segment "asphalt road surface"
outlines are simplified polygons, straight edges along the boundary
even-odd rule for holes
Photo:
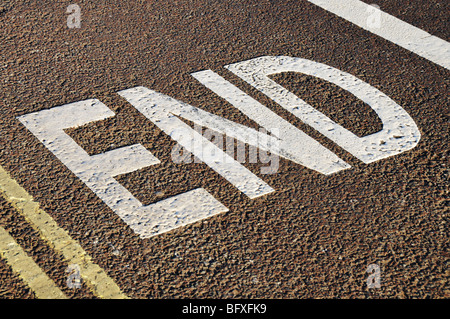
[[[356,16],[366,13],[360,24],[308,0],[221,1],[217,0],[139,1],[2,1],[0,5],[0,178],[0,298],[283,298],[449,298],[448,154],[449,76],[449,2],[436,0],[422,1],[404,0],[340,1],[343,11]],[[281,147],[294,155],[271,157],[275,162],[251,161],[249,141],[245,158],[239,162],[235,153],[230,166],[197,156],[191,163],[174,161],[173,151],[183,141],[191,142],[189,130],[179,137],[172,129],[183,125],[194,128],[195,117],[211,113],[218,124],[206,126],[196,134],[220,130],[220,123],[259,132],[262,126],[280,139],[287,130],[269,131],[284,123],[291,135]],[[419,53],[400,42],[415,34],[426,43]],[[209,69],[220,81],[201,81],[192,74]],[[169,108],[171,101],[193,117],[187,118]],[[269,56],[267,69],[258,69],[259,58]],[[261,172],[270,164],[276,165],[269,175]],[[139,146],[123,156],[121,152],[134,144]],[[300,97],[303,107],[286,100]],[[396,38],[397,31],[407,24],[406,33]],[[253,60],[256,64],[245,67],[238,63]],[[293,60],[283,72],[276,67]],[[394,24],[387,23],[386,16],[398,18]],[[256,74],[272,67],[271,75]],[[218,137],[211,144],[221,148]],[[379,5],[373,11],[365,3]],[[379,138],[366,143],[366,136]],[[81,106],[71,111],[65,105]],[[279,86],[269,88],[266,81]]]

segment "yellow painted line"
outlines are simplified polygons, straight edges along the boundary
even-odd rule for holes
[[[68,299],[65,295],[55,284],[26,253],[15,241],[4,228],[0,226],[0,256],[4,258],[11,267],[31,289],[35,293],[36,297],[44,299]]]
[[[113,299],[121,299],[128,298],[120,289],[114,281],[106,274],[104,270],[92,261],[92,259],[76,240],[71,237],[68,232],[58,226],[54,219],[44,211],[39,208],[39,204],[15,181],[11,178],[7,172],[0,166],[0,193],[3,192],[3,195],[24,217],[40,234],[43,240],[58,253],[62,254],[69,264],[78,264],[80,268],[80,273],[83,280],[96,296],[100,298]]]

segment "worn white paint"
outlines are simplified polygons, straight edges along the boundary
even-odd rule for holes
[[[98,100],[92,99],[61,106],[18,117],[20,121],[65,165],[78,177],[140,236],[146,238],[180,227],[228,210],[225,206],[224,206],[205,190],[200,188],[145,206],[126,189],[115,180],[114,176],[134,171],[147,166],[159,164],[161,162],[141,145],[137,144],[117,149],[100,154],[91,156],[83,149],[69,136],[65,133],[63,129],[77,127],[90,122],[102,120],[114,116],[113,112]]]
[[[274,139],[274,137],[264,134],[258,137],[259,145],[255,145],[297,163],[326,175],[338,172],[344,169],[350,168],[350,165],[341,159],[314,139],[306,134],[248,95],[221,77],[217,74],[210,70],[190,74],[208,88],[237,108],[243,113],[277,137],[280,140],[276,143],[272,141],[270,145],[277,145],[276,149],[266,146],[263,139]],[[213,123],[216,130],[223,132],[227,123],[231,126],[228,129],[232,137],[236,138],[245,142],[244,135],[239,133],[240,126],[235,123],[216,117],[217,121]]]
[[[417,126],[406,111],[383,93],[368,84],[349,74],[323,64],[304,59],[281,56],[265,56],[225,66],[226,68],[271,98],[281,106],[361,160],[368,163],[409,150],[418,143],[420,136]],[[183,122],[179,117],[193,122],[198,128],[206,127],[212,131],[227,135],[227,145],[231,144],[229,138],[283,157],[323,174],[331,174],[351,167],[319,143],[212,71],[207,70],[191,74],[200,82],[227,101],[268,131],[270,135],[264,131],[256,130],[223,118],[144,87],[137,87],[117,92],[180,145],[214,170],[251,199],[271,193],[273,189],[224,151],[216,146],[198,131]],[[144,239],[228,210],[204,189],[200,188],[145,206],[115,180],[115,176],[160,163],[158,159],[139,143],[91,156],[63,131],[113,116],[113,112],[97,99],[89,99],[17,117],[39,140],[137,233]],[[383,129],[379,132],[359,138],[272,80],[267,76],[282,72],[298,72],[318,77],[335,84],[353,94],[373,108],[383,122]]]
[[[358,0],[307,0],[310,2],[349,21],[354,24],[373,33],[441,66],[450,69],[450,43],[426,32],[370,5]],[[373,23],[373,16],[380,20],[378,23]]]
[[[182,117],[195,123],[200,126],[207,126],[221,133],[236,131],[237,136],[242,136],[248,141],[258,141],[258,135],[263,133],[248,128],[242,125],[236,125],[232,122],[182,102],[163,94],[144,87],[136,87],[118,92],[123,97],[131,104],[169,136],[180,144],[184,148],[196,156],[250,198],[258,197],[273,192],[272,188],[242,165],[212,143],[198,132],[180,120],[177,116]]]
[[[382,92],[352,75],[324,64],[301,58],[282,56],[265,56],[225,66],[229,70],[262,92],[304,122],[314,128],[365,163],[369,163],[401,153],[415,147],[420,139],[420,133],[415,123],[405,110]],[[291,92],[268,77],[269,75],[283,72],[298,72],[317,77],[334,84],[349,92],[369,105],[377,113],[383,124],[383,130],[363,137],[359,137],[335,122]]]

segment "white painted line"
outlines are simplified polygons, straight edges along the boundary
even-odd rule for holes
[[[401,20],[359,0],[307,0],[310,2],[349,21],[354,24],[402,47],[420,56],[444,67],[450,70],[450,43],[426,32]],[[378,15],[380,22],[375,24],[371,22],[373,15]]]
[[[420,133],[414,121],[405,110],[382,92],[352,75],[318,62],[294,57],[278,56],[265,56],[225,66],[229,70],[262,92],[304,122],[314,128],[365,163],[369,163],[401,153],[415,147],[420,139]],[[298,72],[317,77],[341,87],[369,105],[377,114],[383,123],[383,130],[363,137],[359,137],[335,122],[285,88],[269,78],[268,75],[285,72]]]
[[[146,238],[169,231],[175,228],[186,225],[219,213],[229,210],[204,189],[200,188],[145,206],[113,177],[118,175],[131,172],[160,162],[153,154],[141,145],[137,144],[91,156],[68,135],[64,131],[64,129],[80,126],[90,122],[98,121],[115,115],[107,106],[96,99],[92,99],[68,104],[37,112],[24,115],[18,118],[51,152],[79,178],[142,238]]]
[[[297,163],[326,175],[332,174],[352,167],[314,139],[306,134],[248,95],[209,69],[191,74],[196,79],[211,90],[237,108],[243,113],[280,139],[278,149],[265,148],[270,151]],[[231,136],[238,139],[242,139],[239,134],[232,135],[239,132],[237,124],[230,121],[234,126],[227,129],[220,130],[221,125],[217,123],[214,128],[224,132],[230,132]],[[254,137],[249,140],[264,140],[260,137],[258,138]],[[260,142],[258,147],[265,147]],[[274,142],[269,145],[277,145]],[[277,135],[273,130],[276,129]]]
[[[144,87],[137,87],[117,92],[157,126],[173,139],[177,141],[180,145],[193,154],[226,179],[249,198],[254,198],[268,194],[274,191],[271,187],[245,167],[237,162],[226,153],[220,149],[174,115],[179,116],[192,121],[202,126],[213,121],[220,127],[224,127],[228,122],[224,119],[207,112],[201,110],[163,94]],[[210,128],[216,130],[216,125]]]

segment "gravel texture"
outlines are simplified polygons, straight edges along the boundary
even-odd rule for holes
[[[68,1],[3,1],[0,10],[0,163],[93,258],[131,298],[449,298],[448,149],[449,71],[351,24],[305,1],[216,1],[208,0],[148,1],[80,1],[82,24],[81,29],[68,29],[66,23]],[[244,164],[277,191],[251,201],[205,164],[173,164],[169,154],[175,143],[116,93],[120,90],[142,85],[239,123],[258,128],[255,123],[197,82],[189,73],[207,69],[213,70],[328,147],[354,167],[327,177],[281,158],[278,174],[259,175],[260,164]],[[420,143],[412,150],[368,165],[362,163],[224,69],[224,65],[264,55],[285,55],[305,58],[324,63],[352,74],[382,91],[405,109],[416,122],[422,135]],[[149,239],[142,240],[14,118],[20,115],[90,98],[98,98],[116,113],[116,117],[67,131],[90,155],[140,142],[161,160],[161,164],[117,177],[145,205],[202,186],[231,211]],[[378,131],[382,124],[370,107],[329,83],[299,74],[285,73],[272,78],[360,137]],[[92,295],[85,287],[74,291],[65,286],[65,263],[2,198],[0,202],[0,222],[69,297],[90,299]],[[448,40],[448,3],[427,0],[427,5],[404,1],[379,1],[381,9]],[[0,258],[0,298],[33,298],[33,294]],[[381,269],[381,289],[369,289],[366,284],[368,264],[377,263]]]

